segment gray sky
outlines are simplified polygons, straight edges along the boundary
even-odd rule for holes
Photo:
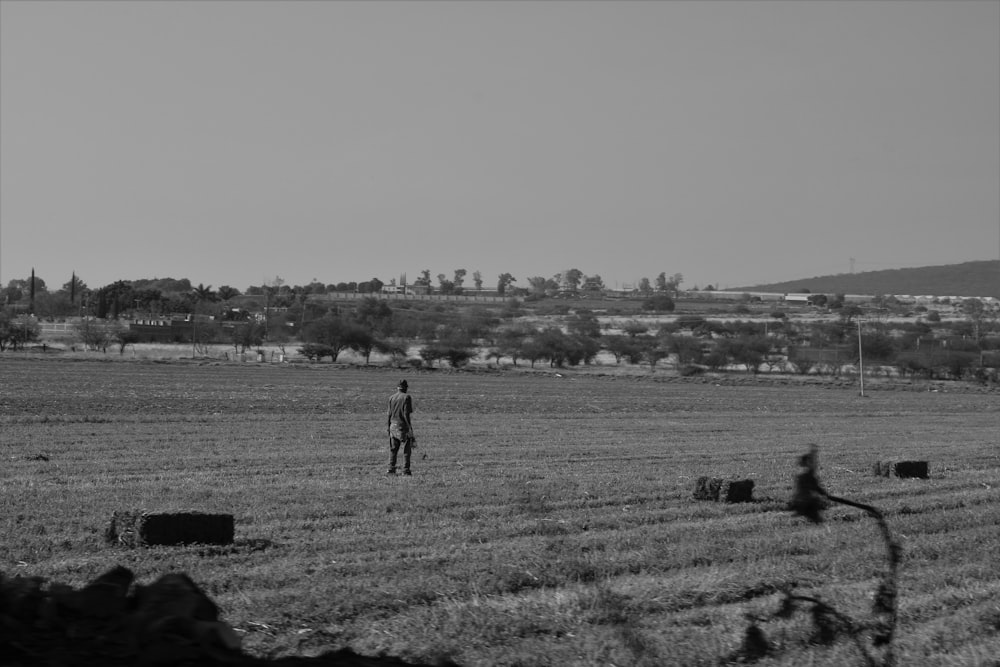
[[[287,284],[418,277],[422,269],[451,276],[457,268],[481,272],[488,287],[502,271],[525,280],[571,268],[602,276],[608,287],[680,271],[687,286],[734,286],[847,272],[854,257],[856,271],[993,259],[1000,257],[1000,3],[994,0],[850,2],[540,2],[32,2],[1,0],[0,10],[0,283],[29,276],[31,267],[55,289],[75,271],[92,288],[120,279],[171,277],[242,289],[281,277]]]

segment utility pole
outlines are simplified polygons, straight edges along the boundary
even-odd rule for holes
[[[859,367],[860,389],[860,396],[864,397],[864,380],[863,357],[862,347],[861,326],[861,318],[859,315],[857,321],[858,325]]]

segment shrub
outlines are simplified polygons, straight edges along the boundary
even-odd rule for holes
[[[655,295],[644,300],[641,306],[642,310],[649,311],[674,312],[675,307],[675,302],[669,295]]]
[[[677,326],[682,329],[688,329],[693,330],[702,326],[705,325],[706,321],[704,317],[693,315],[685,315],[677,318],[676,323]]]
[[[680,376],[685,377],[690,377],[704,374],[705,370],[703,367],[692,364],[687,364],[680,367],[679,372]]]
[[[331,357],[331,361],[335,361],[337,355],[334,349],[330,346],[324,344],[314,343],[306,343],[297,349],[300,355],[304,356],[310,361],[320,361],[327,356]]]

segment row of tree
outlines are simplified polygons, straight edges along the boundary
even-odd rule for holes
[[[0,290],[0,304],[17,312],[26,312],[43,317],[64,317],[88,315],[104,318],[134,313],[146,313],[158,316],[176,314],[221,312],[228,308],[234,298],[242,296],[262,297],[264,308],[288,308],[297,302],[302,303],[311,295],[346,292],[368,294],[380,293],[386,284],[378,278],[360,282],[323,283],[315,279],[306,285],[289,286],[279,276],[263,285],[249,287],[243,292],[226,284],[214,290],[211,285],[194,285],[187,279],[159,278],[127,281],[121,280],[93,289],[74,273],[59,290],[50,290],[44,279],[33,274],[29,278],[12,280]],[[597,293],[606,289],[600,275],[587,275],[574,267],[549,277],[536,276],[528,278],[524,287],[515,288],[516,277],[506,272],[498,275],[494,291],[499,296],[540,297],[560,294]],[[459,268],[450,277],[443,273],[437,275],[437,285],[432,284],[430,269],[425,269],[412,285],[407,285],[405,274],[389,282],[392,286],[446,295],[462,294],[467,291],[466,283],[467,269]],[[683,280],[679,273],[669,277],[664,271],[652,281],[644,277],[633,290],[637,295],[650,296],[655,294],[675,296]],[[484,278],[478,270],[472,273],[472,284],[477,293],[484,291]]]
[[[371,297],[347,306],[317,304],[312,311],[301,307],[292,323],[285,317],[272,322],[258,318],[227,320],[194,319],[178,338],[199,347],[221,343],[233,344],[234,351],[243,352],[268,341],[282,345],[297,339],[300,352],[309,359],[335,359],[349,349],[369,360],[375,351],[405,362],[414,346],[422,363],[432,365],[443,361],[458,368],[482,353],[489,360],[548,364],[557,367],[592,363],[601,351],[611,354],[617,363],[648,365],[651,369],[669,359],[683,373],[739,367],[751,373],[782,368],[795,372],[835,372],[859,359],[857,318],[862,312],[855,305],[841,309],[839,320],[805,325],[791,323],[778,311],[767,321],[723,321],[690,314],[656,326],[637,319],[625,322],[614,334],[606,331],[593,313],[580,308],[541,327],[516,319],[520,312],[515,300],[499,313],[480,306],[453,311],[433,308],[414,308],[414,303],[400,302],[394,310],[387,301]],[[868,317],[860,333],[860,344],[867,364],[894,368],[903,375],[962,378],[975,370],[995,373],[1000,360],[996,321],[985,317],[982,309],[969,302],[964,320],[933,325],[923,320],[899,325]],[[138,331],[115,319],[82,318],[75,326],[75,337],[85,348],[106,350],[116,345],[121,353],[130,343],[141,342]],[[1,312],[0,317],[0,349],[22,347],[40,338],[37,318]]]

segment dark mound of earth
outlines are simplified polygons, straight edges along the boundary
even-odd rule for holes
[[[225,667],[303,666],[322,667],[431,667],[393,657],[360,655],[346,648],[313,657],[289,657],[267,660],[242,653],[238,636],[229,625],[219,619],[218,606],[185,574],[165,574],[150,585],[135,584],[133,572],[119,565],[80,589],[57,583],[47,583],[41,577],[6,577],[0,572],[0,655],[7,667],[183,667],[201,665]],[[452,663],[439,663],[432,667],[458,667]]]

